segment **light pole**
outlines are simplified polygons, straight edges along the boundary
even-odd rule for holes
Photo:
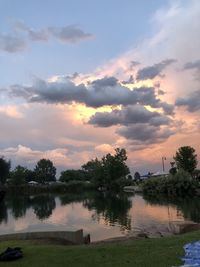
[[[162,157],[162,163],[163,173],[165,171],[165,167],[164,162],[166,159],[166,157]]]

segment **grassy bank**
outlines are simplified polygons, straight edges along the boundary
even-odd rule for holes
[[[67,246],[44,244],[34,241],[20,241],[4,242],[0,243],[0,249],[1,251],[8,247],[21,246],[24,252],[24,258],[14,262],[6,263],[0,262],[0,266],[33,267],[37,266],[38,267],[59,267],[65,266],[74,267],[109,267],[113,266],[118,267],[134,266],[143,267],[169,267],[182,265],[179,257],[183,255],[183,245],[188,242],[194,241],[200,239],[200,231],[199,231],[173,237],[157,239],[139,240],[115,243],[113,244],[107,244],[84,246]]]

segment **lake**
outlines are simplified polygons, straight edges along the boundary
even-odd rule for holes
[[[73,194],[59,195],[46,194],[29,196],[24,196],[20,195],[14,196],[7,196],[0,204],[0,234],[19,232],[35,231],[76,230],[82,228],[85,233],[91,233],[91,241],[96,241],[114,237],[123,236],[138,228],[143,229],[160,225],[167,226],[174,221],[180,221],[191,220],[195,222],[200,222],[200,203],[199,198],[187,199],[177,199],[173,200],[159,199],[148,199],[140,195],[122,194],[109,194],[92,192],[77,195]]]

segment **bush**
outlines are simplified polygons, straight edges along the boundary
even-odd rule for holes
[[[167,177],[160,177],[150,178],[143,183],[143,190],[145,194],[149,195],[164,194],[170,196],[179,196],[190,195],[194,194],[199,185],[199,184],[196,180],[192,179],[191,175],[188,173],[182,170],[181,170],[174,175],[170,175]]]

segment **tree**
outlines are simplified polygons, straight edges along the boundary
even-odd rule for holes
[[[176,155],[174,158],[175,161],[178,169],[182,169],[191,174],[193,174],[193,173],[197,166],[197,156],[195,153],[195,149],[189,146],[182,146],[184,147],[180,147],[176,153]]]
[[[39,182],[44,184],[45,182],[56,181],[56,169],[53,164],[49,159],[42,159],[38,161],[34,170],[35,172],[35,179]]]
[[[116,148],[114,156],[109,153],[102,158],[101,160],[97,159],[89,161],[89,162],[82,166],[82,167],[86,173],[86,177],[88,177],[94,184],[96,188],[103,188],[107,190],[115,189],[119,189],[119,188],[124,186],[127,182],[126,176],[130,173],[129,169],[126,164],[127,157],[125,149]]]
[[[118,189],[126,184],[126,177],[130,172],[130,171],[126,164],[127,157],[125,149],[116,148],[118,149],[115,149],[115,155],[108,154],[102,158],[102,162],[104,173],[104,180],[105,186],[108,190],[113,189]]]
[[[11,165],[11,162],[10,161],[6,161],[3,156],[2,158],[1,156],[0,161],[0,183],[5,184],[7,177],[8,177]]]
[[[86,180],[86,176],[84,171],[82,170],[65,170],[67,171],[62,171],[59,179],[61,182],[65,182],[68,183],[66,182],[77,181],[82,181]]]
[[[28,169],[19,165],[10,173],[9,179],[10,178],[9,180],[11,184],[16,186],[21,185],[25,183],[28,175],[28,171],[29,171]]]
[[[92,181],[95,185],[96,183],[96,187],[101,186],[99,187],[103,186],[103,182],[102,180],[103,174],[103,170],[102,161],[96,158],[95,160],[88,161],[87,163],[82,166],[82,168],[85,174],[86,180]]]
[[[175,162],[173,161],[174,162],[170,162],[171,167],[169,171],[169,172],[171,175],[175,175],[177,172],[177,168],[175,166]]]
[[[140,181],[141,180],[141,176],[139,172],[135,172],[134,177],[135,182],[136,181]]]

